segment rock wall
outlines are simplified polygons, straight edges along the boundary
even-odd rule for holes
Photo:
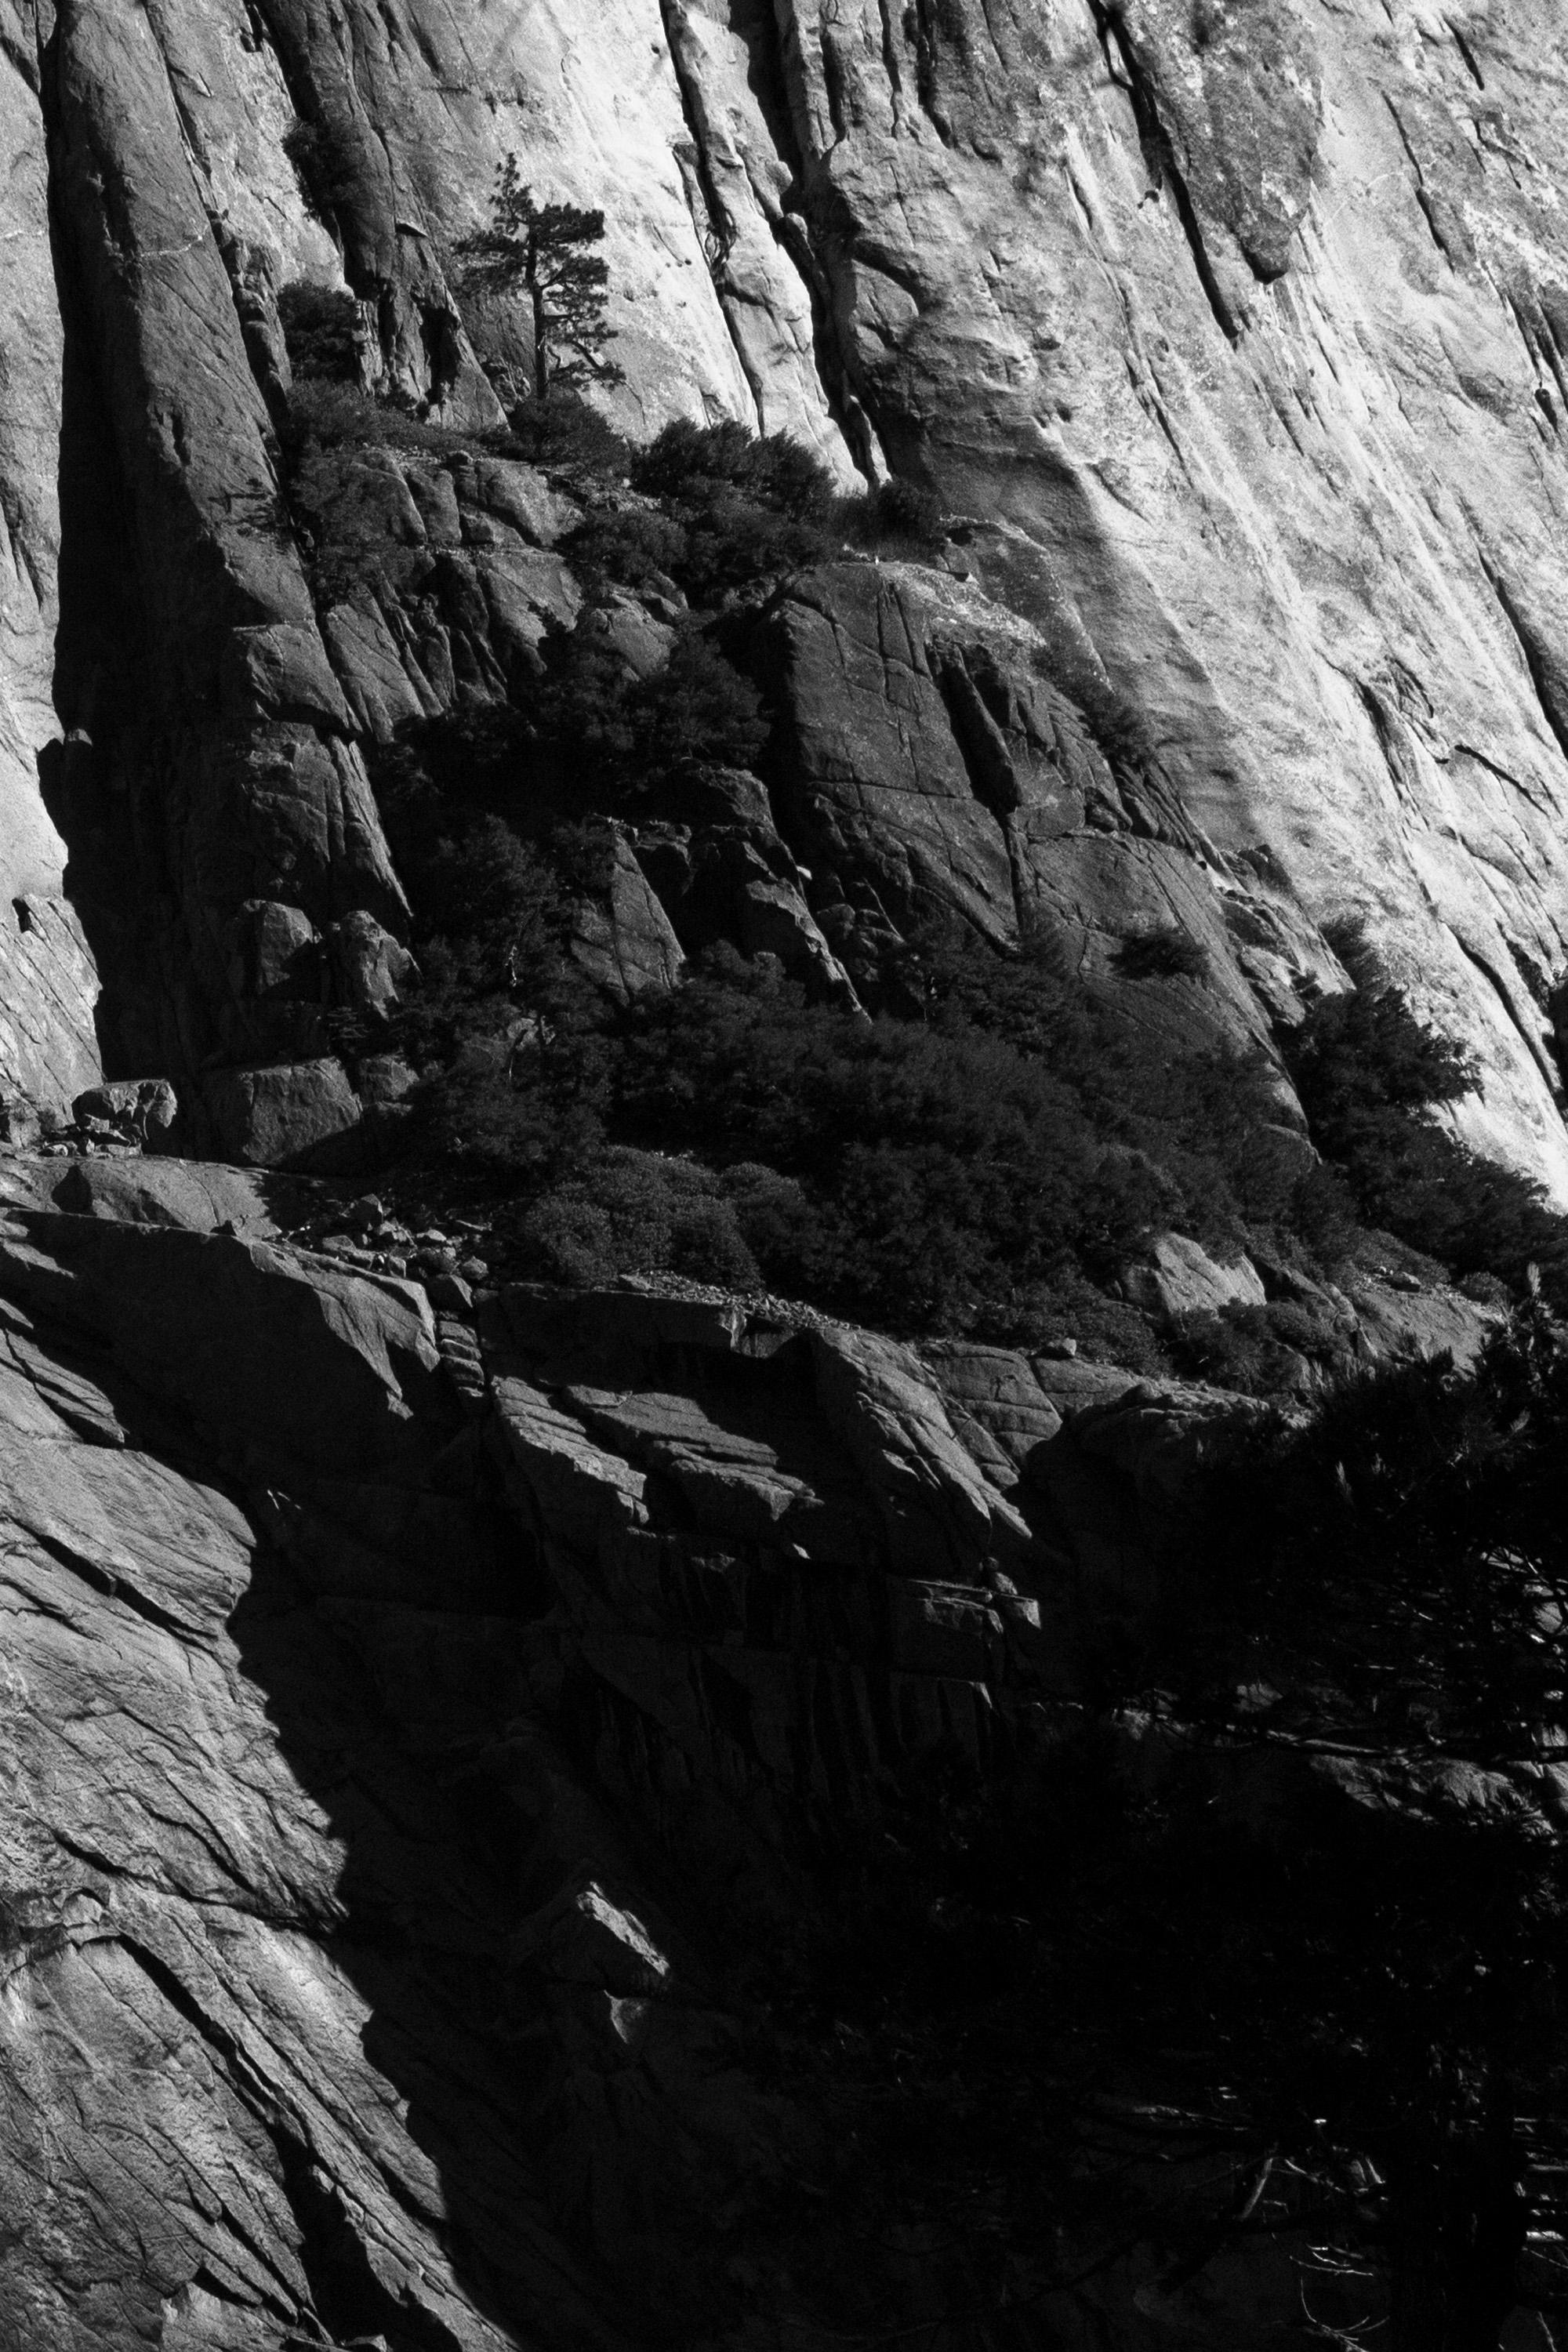
[[[788,1883],[779,1829],[804,1799],[856,1806],[878,1766],[945,1724],[983,1745],[1052,1677],[1035,1602],[1017,1590],[1035,1551],[1023,1520],[958,1443],[931,1374],[905,1350],[832,1326],[772,1324],[732,1302],[505,1293],[472,1320],[434,1316],[419,1286],[358,1276],[279,1240],[254,1180],[195,1168],[10,1161],[0,1256],[0,1607],[6,1631],[0,1758],[9,1798],[0,1844],[0,2336],[47,2352],[237,2352],[379,2339],[394,2352],[646,2343],[745,2307],[714,2266],[746,2252],[748,2215],[811,2134],[748,2070],[729,1969]]]
[[[1037,631],[1060,687],[1110,691],[1140,710],[1185,833],[1193,906],[1266,878],[1288,929],[1356,911],[1427,1013],[1476,1045],[1488,1075],[1460,1119],[1469,1136],[1568,1189],[1546,997],[1563,968],[1564,686],[1563,74],[1550,9],[1529,0],[1450,12],[1234,0],[1192,14],[1155,0],[979,6],[651,0],[306,5],[308,0],[75,0],[59,9],[6,2],[4,480],[4,862],[16,897],[58,898],[64,834],[77,905],[109,982],[98,1024],[116,1068],[287,1060],[303,1050],[246,973],[256,922],[325,934],[349,914],[397,933],[401,909],[357,753],[368,715],[317,625],[279,492],[274,423],[286,374],[275,297],[292,279],[353,289],[383,388],[482,424],[515,361],[515,321],[457,301],[443,256],[476,221],[508,151],[543,191],[605,207],[622,424],[639,434],[680,413],[791,430],[849,480],[891,467],[931,482],[961,515],[972,588]],[[91,1060],[87,996],[61,917],[62,961],[31,948],[11,991],[16,1074],[66,1093]],[[335,239],[310,214],[300,173],[328,179]]]
[[[283,484],[289,371],[278,298],[298,280],[355,297],[371,383],[457,433],[493,425],[520,362],[513,319],[458,297],[447,259],[511,152],[541,192],[605,208],[622,429],[729,416],[805,441],[845,486],[899,473],[937,491],[951,531],[939,561],[824,562],[725,615],[725,646],[766,689],[774,731],[763,775],[718,771],[617,846],[605,904],[583,911],[574,952],[612,992],[665,985],[716,936],[775,954],[817,994],[850,1003],[904,930],[944,907],[1003,946],[1040,909],[1101,975],[1128,935],[1171,919],[1205,945],[1208,971],[1136,984],[1169,1034],[1258,1038],[1339,969],[1320,926],[1358,913],[1419,1006],[1482,1059],[1464,1132],[1568,1193],[1550,997],[1566,970],[1568,116],[1560,31],[1547,0],[1459,0],[1445,13],[1357,0],[0,0],[0,1091],[66,1103],[100,1070],[176,1077],[201,1144],[263,1162],[353,1126],[342,1036],[406,982],[405,911],[365,760],[408,721],[513,694],[547,623],[576,616],[569,488],[484,450],[362,447]],[[51,2352],[251,2352],[367,2340],[404,2352],[690,2342],[794,2315],[755,2209],[808,2164],[813,2127],[747,2062],[736,1955],[798,1905],[784,1832],[804,1809],[853,1815],[879,1772],[940,1735],[984,1763],[1071,1688],[1077,1610],[1141,1607],[1151,1531],[1189,1465],[1247,1414],[1238,1400],[999,1349],[905,1349],[812,1317],[709,1297],[502,1291],[465,1315],[288,1242],[279,1192],[249,1171],[6,1159],[0,1250],[0,2340]],[[1052,2316],[1058,2343],[1265,2345],[1289,2308],[1152,2297],[1133,2265]],[[1344,1307],[1370,1353],[1479,1341],[1468,1302],[1370,1286]],[[603,625],[635,668],[668,646],[665,598],[613,600]],[[868,2285],[893,2333],[927,2324],[917,2263]]]
[[[303,1244],[321,1189],[207,1163],[100,1153],[0,1161],[0,2341],[36,2352],[274,2352],[380,2343],[389,2352],[752,2343],[781,2328],[808,2349],[941,2314],[922,2252],[848,2235],[846,2264],[802,2291],[791,2249],[834,2122],[781,2071],[757,1978],[820,1911],[802,1835],[873,1817],[887,1776],[938,1747],[992,1770],[1061,1724],[1089,1640],[1148,1605],[1151,1543],[1187,1477],[1262,1409],[1249,1400],[1069,1360],[950,1342],[921,1353],[796,1307],[630,1280],[595,1292],[432,1285],[356,1270]],[[1260,2352],[1298,2340],[1291,2261],[1245,2252],[1176,2287],[1156,2249],[1131,2244],[1043,2306],[1051,2346]],[[1368,1286],[1352,1303],[1370,1352],[1475,1344],[1486,1319],[1461,1301]],[[994,2338],[954,2321],[963,2352]]]

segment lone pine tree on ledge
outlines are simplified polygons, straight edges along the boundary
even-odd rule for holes
[[[539,204],[521,177],[515,153],[509,153],[499,173],[490,226],[461,240],[458,247],[468,283],[489,292],[526,294],[532,312],[533,399],[543,404],[555,392],[591,383],[614,383],[624,381],[624,372],[604,353],[615,331],[605,320],[608,268],[603,257],[588,249],[605,238],[605,214],[565,204]]]

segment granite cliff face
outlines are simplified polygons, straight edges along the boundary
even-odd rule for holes
[[[112,1061],[138,1070],[300,1058],[246,960],[257,923],[325,940],[347,919],[397,935],[400,908],[359,756],[363,735],[391,718],[311,600],[278,489],[279,288],[347,281],[363,303],[374,376],[446,418],[489,420],[514,322],[456,298],[445,256],[480,220],[498,161],[515,149],[542,187],[605,208],[625,425],[726,415],[796,435],[848,480],[891,467],[931,482],[957,516],[977,638],[1037,634],[1047,675],[1078,703],[1109,688],[1142,713],[1163,786],[1162,814],[1084,834],[1053,822],[1041,887],[1078,891],[1095,938],[1153,906],[1242,936],[1246,988],[1288,997],[1293,971],[1330,971],[1311,926],[1355,909],[1425,1009],[1479,1048],[1488,1076],[1461,1120],[1473,1138],[1568,1187],[1545,996],[1563,969],[1558,799],[1563,788],[1561,62],[1545,7],[1431,12],[1299,6],[780,7],[622,0],[610,6],[129,5],[10,6],[5,37],[7,364],[1,438],[7,517],[5,858],[33,913],[10,999],[16,1076],[68,1093],[89,1054],[80,946],[59,894],[62,838],[105,983],[100,1026]],[[284,138],[300,121],[327,154],[341,249],[309,214]],[[450,604],[464,532],[449,501],[409,521]],[[994,810],[972,816],[963,879],[1006,901]],[[882,860],[909,859],[941,811],[901,801],[874,824]],[[983,781],[910,775],[904,794],[984,803]],[[539,564],[489,607],[553,601]],[[366,986],[347,952],[331,986],[343,1002]]]
[[[798,1900],[780,1833],[801,1797],[854,1810],[887,1755],[948,1727],[978,1754],[1060,1683],[1061,1650],[1020,1588],[1034,1552],[1012,1461],[1083,1413],[1112,1418],[1125,1378],[996,1357],[952,1367],[970,1411],[1005,1426],[989,1478],[957,1438],[940,1370],[864,1333],[633,1288],[565,1299],[506,1291],[478,1318],[434,1317],[419,1286],[363,1277],[281,1239],[257,1181],[183,1166],[11,1161],[3,1254],[5,1672],[0,2087],[0,2336],[15,2346],[243,2347],[372,2341],[404,2347],[640,2344],[722,2326],[789,2290],[778,2268],[753,2278],[755,2212],[812,2154],[813,2124],[754,2082],[724,1972]]]
[[[1186,1477],[1257,1407],[1213,1390],[1138,1382],[1110,1368],[954,1343],[920,1352],[791,1307],[637,1284],[571,1295],[504,1286],[471,1310],[433,1310],[420,1285],[352,1271],[301,1241],[300,1193],[252,1174],[170,1159],[11,1157],[0,1245],[0,1622],[5,1625],[0,1845],[0,2342],[50,2352],[250,2352],[379,2343],[393,2352],[836,2339],[796,2273],[821,2269],[847,2328],[942,2324],[941,2282],[921,2242],[836,2250],[822,2198],[831,2121],[763,2058],[749,1975],[813,1910],[792,1824],[869,1818],[886,1774],[938,1743],[987,1769],[1063,1717],[1088,1624],[1144,1605],[1149,1540]],[[1153,2245],[1132,2244],[1044,2306],[1051,2345],[1293,2342],[1294,2273],[1238,2256],[1172,2288]],[[1394,1293],[1359,1302],[1390,1348],[1415,1332]]]
[[[1084,1617],[1142,1605],[1152,1535],[1184,1475],[1252,1411],[1245,1399],[1000,1347],[906,1348],[795,1307],[631,1282],[571,1297],[501,1283],[473,1297],[333,1259],[276,1166],[364,1167],[384,1107],[366,1034],[416,979],[371,770],[410,724],[518,700],[548,627],[582,614],[573,483],[488,443],[523,356],[506,308],[464,295],[452,258],[511,152],[541,191],[605,212],[619,430],[641,441],[678,416],[791,434],[847,489],[895,477],[933,492],[945,534],[925,561],[837,556],[773,580],[722,615],[725,650],[767,698],[768,754],[616,839],[611,877],[578,911],[572,954],[610,998],[662,991],[718,939],[852,1006],[933,910],[1005,949],[1039,916],[1110,991],[1125,941],[1172,924],[1204,948],[1204,972],[1139,983],[1138,1018],[1169,1038],[1259,1043],[1345,976],[1322,928],[1356,915],[1417,1009],[1479,1060],[1459,1132],[1568,1199],[1554,992],[1568,972],[1568,65],[1549,0],[0,0],[0,1087],[25,1143],[27,1103],[59,1113],[99,1076],[172,1079],[187,1159],[7,1150],[0,1248],[0,2343],[52,2351],[828,2343],[793,2282],[824,2125],[760,2065],[739,1983],[808,1902],[790,1838],[803,1812],[858,1819],[888,1769],[939,1740],[984,1770],[1075,1701]],[[1292,2280],[1247,2263],[1169,2288],[1143,2246],[1050,2308],[1058,2345],[1287,2342]],[[427,431],[291,445],[288,290],[352,293],[363,388]],[[1373,1279],[1340,1308],[1366,1356],[1478,1346],[1488,1321],[1470,1300]],[[903,2243],[836,2286],[844,2329],[912,2334],[942,2315],[921,2248]],[[628,671],[657,671],[680,612],[659,586],[602,600],[598,625]],[[1142,1276],[1156,1315],[1205,1283],[1262,1283],[1175,1249]]]

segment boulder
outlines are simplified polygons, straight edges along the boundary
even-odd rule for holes
[[[174,1124],[179,1111],[175,1091],[166,1079],[109,1082],[87,1090],[74,1098],[72,1114],[79,1126],[90,1119],[102,1120],[143,1147],[154,1145]]]
[[[235,1231],[258,1239],[276,1238],[279,1231],[268,1205],[263,1179],[255,1171],[168,1157],[84,1158],[72,1160],[55,1181],[56,1162],[47,1183],[52,1206],[65,1213],[114,1222],[174,1226],[194,1232]]]
[[[337,1001],[384,1021],[397,1009],[404,992],[418,979],[418,967],[409,950],[363,908],[352,912],[327,929],[326,940],[335,979]]]
[[[669,990],[679,979],[685,961],[679,939],[626,840],[618,833],[615,835],[612,868],[602,892],[578,899],[573,912],[570,951],[574,963],[608,995],[621,1003]]]
[[[1447,1352],[1461,1368],[1468,1368],[1505,1318],[1498,1310],[1481,1306],[1443,1285],[1407,1290],[1374,1280],[1352,1286],[1350,1297],[1363,1349],[1373,1360],[1430,1358]]]
[[[991,1488],[952,1431],[937,1386],[913,1352],[890,1341],[840,1327],[826,1327],[810,1333],[815,1391],[819,1408],[858,1468],[882,1518],[888,1559],[895,1573],[966,1583],[984,1581],[987,1567],[1015,1567],[1029,1549],[1029,1531],[1016,1510]]]
[[[207,1073],[202,1084],[206,1108],[225,1158],[245,1166],[346,1173],[360,1165],[362,1106],[340,1061],[328,1057],[262,1068],[222,1069]]]
[[[923,1350],[964,1442],[974,1452],[979,1439],[981,1465],[1005,1486],[1011,1486],[1035,1448],[1053,1437],[1062,1426],[1062,1412],[1043,1387],[1028,1358],[1017,1350],[954,1342],[929,1345]]]
[[[1241,1255],[1229,1263],[1215,1260],[1195,1241],[1181,1234],[1168,1233],[1155,1236],[1149,1245],[1147,1263],[1123,1268],[1122,1287],[1130,1302],[1163,1321],[1172,1321],[1187,1313],[1214,1313],[1231,1304],[1263,1306],[1267,1297],[1264,1283],[1250,1261]]]
[[[450,1433],[452,1421],[435,1377],[439,1362],[429,1304],[418,1285],[347,1274],[327,1261],[267,1243],[181,1228],[18,1210],[0,1228],[0,1295],[56,1320],[104,1351],[123,1374],[179,1404],[239,1452],[273,1453],[326,1468],[372,1467],[419,1457]]]

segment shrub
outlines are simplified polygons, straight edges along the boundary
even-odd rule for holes
[[[1519,1293],[1531,1263],[1539,1264],[1551,1296],[1568,1298],[1568,1221],[1548,1209],[1540,1186],[1522,1175],[1474,1153],[1432,1122],[1430,1112],[1468,1092],[1479,1075],[1472,1057],[1418,1022],[1402,992],[1381,976],[1358,934],[1342,934],[1339,951],[1358,983],[1352,991],[1320,1000],[1299,1028],[1282,1034],[1281,1048],[1319,1149],[1340,1168],[1360,1218],[1413,1244],[1458,1274],[1499,1276]]]
[[[840,503],[837,517],[845,536],[858,545],[880,549],[900,549],[915,555],[931,552],[942,540],[942,507],[935,492],[909,479],[893,478]]]
[[[537,466],[581,478],[625,476],[630,460],[629,445],[581,394],[567,387],[558,387],[547,401],[527,400],[510,409],[509,424],[514,454]]]
[[[1175,977],[1203,978],[1209,969],[1208,953],[1202,944],[1173,921],[1151,927],[1121,941],[1116,955],[1117,968],[1123,977],[1137,980]]]
[[[752,581],[815,563],[836,551],[840,542],[833,534],[841,506],[828,473],[812,455],[783,434],[759,437],[736,422],[701,427],[681,419],[667,427],[632,462],[633,483],[659,500],[668,520],[685,534],[680,556],[664,564],[695,603],[710,603]]]
[[[900,1328],[963,1328],[1032,1282],[1048,1285],[1076,1261],[1111,1269],[1148,1226],[1181,1214],[1187,1204],[1181,1183],[1148,1152],[1107,1148],[1105,1130],[1069,1077],[1002,1033],[961,1017],[867,1023],[831,1008],[812,1005],[777,972],[721,955],[672,997],[642,1012],[617,1051],[617,1117],[625,1132],[648,1145],[679,1143],[718,1163],[760,1160],[803,1187],[813,1219],[755,1248],[768,1279]],[[1204,1171],[1209,1195],[1224,1191],[1224,1176],[1210,1164]]]
[[[759,437],[741,424],[728,421],[704,427],[683,419],[669,424],[633,461],[632,480],[637,488],[658,498],[676,499],[706,508],[726,488],[750,503],[803,521],[826,522],[838,502],[831,477],[813,455],[783,433]]]
[[[1047,1281],[1024,1284],[983,1303],[973,1320],[973,1336],[978,1339],[1025,1349],[1047,1349],[1071,1339],[1081,1360],[1113,1363],[1143,1377],[1158,1378],[1173,1370],[1169,1354],[1147,1318],[1124,1300],[1105,1295],[1075,1265],[1067,1265]]]
[[[488,992],[520,988],[532,995],[542,974],[542,961],[552,959],[562,919],[558,877],[500,818],[484,814],[470,821],[456,836],[442,835],[408,869],[420,898],[422,927],[451,943],[457,974],[466,985]]]
[[[510,1229],[529,1270],[542,1279],[584,1285],[608,1281],[621,1272],[668,1272],[743,1291],[760,1286],[759,1273],[723,1185],[713,1173],[683,1160],[614,1147],[542,1194],[517,1217]]]
[[[342,216],[352,205],[360,175],[358,163],[340,135],[327,126],[297,120],[283,135],[282,148],[294,170],[306,212],[331,234],[341,237]]]
[[[1264,1396],[1300,1387],[1303,1362],[1346,1368],[1352,1363],[1348,1330],[1338,1326],[1331,1316],[1287,1300],[1260,1306],[1236,1302],[1216,1311],[1192,1313],[1179,1318],[1169,1336],[1170,1349],[1182,1370],[1242,1393]]]
[[[729,495],[718,495],[699,507],[686,508],[687,550],[676,576],[687,595],[697,604],[712,604],[749,583],[817,564],[838,551],[837,541],[816,523]]]
[[[281,288],[277,301],[292,373],[297,382],[360,384],[359,309],[351,293],[297,280]]]
[[[625,698],[643,782],[666,774],[686,761],[745,768],[753,767],[769,733],[757,689],[732,667],[710,639],[691,629],[679,635],[665,667],[629,686]]]
[[[592,511],[585,521],[560,542],[578,575],[591,582],[608,581],[641,590],[685,569],[689,549],[689,534],[681,525],[656,509],[631,508],[602,508]]]
[[[296,383],[289,400],[289,438],[295,457],[307,441],[321,447],[388,447],[446,455],[468,447],[495,446],[496,436],[427,424],[394,402],[381,400],[351,381],[308,378]]]
[[[632,793],[646,792],[687,762],[750,767],[760,754],[768,731],[758,693],[701,632],[689,627],[677,635],[667,663],[643,678],[634,678],[588,612],[571,631],[549,630],[542,648],[547,673],[531,713],[539,736],[574,781],[574,796],[590,806],[617,807]]]

